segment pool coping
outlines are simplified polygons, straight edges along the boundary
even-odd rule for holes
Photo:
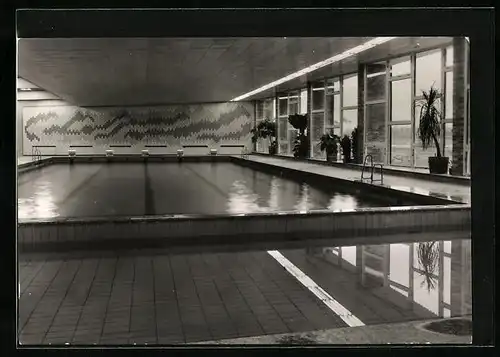
[[[224,345],[272,345],[279,345],[280,348],[293,347],[321,347],[325,345],[335,346],[350,345],[356,344],[361,345],[400,345],[411,344],[426,345],[453,344],[468,345],[472,344],[472,336],[462,336],[450,335],[426,330],[421,326],[437,321],[461,319],[472,319],[468,316],[460,317],[413,321],[400,323],[389,323],[356,327],[349,327],[318,330],[294,333],[255,336],[229,339],[204,341],[187,344],[191,346],[215,345],[219,346]],[[284,345],[279,341],[284,337],[304,338],[314,342],[314,344],[306,345]]]
[[[459,210],[470,209],[470,205],[464,204],[451,204],[447,205],[432,205],[410,206],[380,207],[368,207],[351,209],[319,210],[285,211],[245,213],[237,214],[226,213],[216,214],[177,214],[133,216],[102,216],[68,217],[36,218],[18,219],[18,223],[23,225],[38,224],[70,223],[81,224],[106,222],[110,223],[131,222],[149,222],[172,221],[180,221],[184,220],[188,221],[201,220],[251,219],[262,217],[277,217],[284,216],[300,218],[306,216],[323,216],[338,215],[355,213],[368,213],[421,211]]]
[[[410,177],[417,179],[428,179],[439,182],[453,183],[458,185],[471,186],[471,177],[463,176],[440,174],[435,174],[406,170],[404,168],[400,169],[392,167],[388,167],[384,165],[383,167],[383,171],[395,176]],[[363,166],[362,164],[352,163],[345,163],[336,161],[334,162],[329,162],[325,160],[321,160],[312,158],[297,158],[289,156],[279,155],[272,155],[256,152],[252,152],[251,155],[276,158],[301,162],[317,164],[328,166],[351,169],[361,171]]]

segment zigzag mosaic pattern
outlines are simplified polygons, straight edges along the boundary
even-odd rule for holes
[[[23,111],[23,149],[25,155],[29,155],[33,146],[56,146],[55,154],[66,154],[70,145],[91,145],[98,154],[111,145],[131,145],[133,151],[140,151],[146,145],[166,145],[172,153],[183,145],[206,145],[213,147],[222,144],[249,145],[251,136],[250,132],[253,121],[253,103],[240,102],[233,103],[202,104],[167,106],[146,108],[142,107],[118,108],[82,108],[70,106],[38,107],[25,107]]]

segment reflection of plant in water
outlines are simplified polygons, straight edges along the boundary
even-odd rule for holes
[[[419,272],[425,279],[420,286],[423,286],[426,282],[427,284],[428,291],[435,288],[437,283],[437,280],[435,276],[435,272],[437,268],[439,255],[439,247],[435,244],[438,242],[427,242],[423,243],[419,243],[417,251],[418,261],[422,268],[423,272]]]

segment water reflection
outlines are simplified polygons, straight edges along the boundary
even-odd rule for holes
[[[360,206],[358,198],[352,195],[322,190],[305,182],[300,183],[284,180],[281,178],[274,176],[269,181],[265,181],[258,185],[254,184],[259,180],[255,177],[251,186],[244,180],[236,180],[232,184],[228,194],[227,212],[233,214],[243,213],[268,212],[274,212],[282,210],[308,211],[318,209],[327,209],[331,210],[346,209],[354,209]],[[369,206],[368,203],[363,206]]]
[[[319,259],[327,262],[348,273],[354,274],[356,282],[364,289],[366,293],[371,293],[388,301],[398,301],[398,296],[403,297],[406,302],[403,306],[415,312],[423,308],[421,315],[426,316],[425,311],[436,317],[464,316],[472,313],[471,240],[452,240],[415,243],[405,243],[378,245],[365,245],[322,248],[320,255],[317,251],[308,250],[309,259]],[[329,276],[339,273],[330,271]]]
[[[34,218],[32,217],[41,218],[54,218],[59,216],[58,207],[55,202],[54,197],[54,191],[52,183],[50,181],[38,180],[34,182],[32,194],[25,198],[18,198],[18,218],[21,219]]]

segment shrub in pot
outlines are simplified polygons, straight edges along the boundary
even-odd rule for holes
[[[309,142],[306,133],[307,128],[308,124],[308,120],[307,114],[294,114],[289,116],[288,121],[298,132],[297,136],[294,143],[293,152],[294,157],[299,158],[307,158],[309,153]]]
[[[343,162],[345,163],[349,163],[351,160],[351,140],[349,136],[348,135],[344,135],[341,140],[340,143],[340,145],[342,150],[343,158]]]
[[[322,151],[326,151],[326,155],[328,163],[329,162],[335,162],[337,159],[338,147],[339,137],[333,133],[333,131],[329,132],[331,133],[326,133],[321,136],[319,146],[320,144],[320,150]]]
[[[418,136],[421,141],[423,150],[426,150],[433,142],[436,149],[436,156],[428,158],[429,167],[430,173],[437,174],[446,174],[448,171],[449,158],[442,156],[438,138],[440,137],[442,121],[442,116],[438,108],[438,103],[441,97],[441,95],[439,91],[432,86],[428,92],[422,90],[423,99],[419,101],[418,105],[420,108],[419,123]]]
[[[269,137],[269,154],[272,155],[276,154],[277,150],[276,133],[276,123],[267,118],[258,123],[258,125],[251,130],[252,135],[252,143],[256,143],[259,138],[265,139]]]

